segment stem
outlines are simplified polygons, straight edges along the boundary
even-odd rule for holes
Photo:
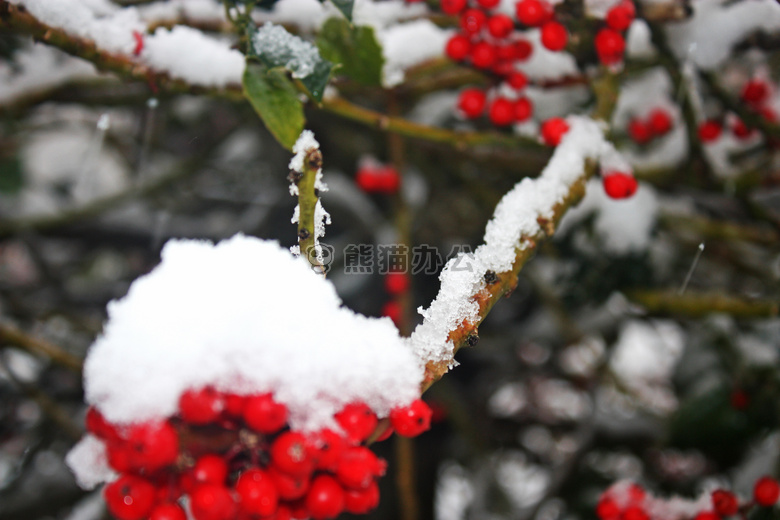
[[[718,293],[696,293],[688,292],[681,295],[676,291],[634,291],[627,294],[629,299],[643,306],[648,313],[655,315],[680,315],[694,318],[703,317],[712,313],[724,313],[737,318],[766,318],[777,317],[780,313],[780,302],[773,300],[751,300],[735,296]]]
[[[315,219],[316,208],[319,200],[318,192],[315,186],[318,174],[322,165],[322,154],[318,149],[312,148],[305,151],[302,172],[291,172],[291,176],[297,185],[299,214],[298,223],[298,241],[301,253],[311,264],[317,272],[324,273],[324,268],[319,259],[317,248],[317,223]]]
[[[11,325],[7,324],[0,324],[0,342],[7,343],[23,349],[35,355],[44,357],[49,359],[53,362],[69,369],[80,374],[83,368],[83,361],[79,358],[71,354],[55,344],[43,339],[34,337]]]

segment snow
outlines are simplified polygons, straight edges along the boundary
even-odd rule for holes
[[[712,510],[711,490],[705,490],[696,499],[688,499],[677,496],[672,496],[668,498],[656,497],[645,489],[645,498],[640,504],[649,517],[655,520],[681,520],[695,517],[699,512]],[[626,507],[631,501],[630,488],[636,484],[626,480],[615,482],[604,494],[613,498],[619,507]]]
[[[86,434],[66,456],[66,463],[73,472],[80,487],[87,490],[92,489],[103,482],[113,480],[118,476],[110,467],[108,463],[105,444],[99,439],[91,434]]]
[[[274,242],[239,235],[214,245],[207,241],[172,240],[163,247],[161,263],[149,274],[134,281],[125,297],[108,304],[108,319],[102,335],[92,345],[85,364],[85,393],[87,402],[97,407],[113,423],[130,423],[161,419],[176,414],[179,396],[188,389],[212,385],[220,390],[244,394],[273,391],[275,398],[289,407],[291,427],[306,431],[335,426],[333,416],[343,405],[360,399],[384,417],[392,407],[407,404],[418,396],[423,371],[389,319],[366,318],[342,307],[333,285],[312,271],[308,262],[294,256]]]
[[[539,29],[532,29],[524,32],[525,37],[533,46],[533,52],[527,60],[519,64],[518,69],[525,73],[530,80],[559,80],[571,76],[580,76],[579,69],[573,56],[566,52],[557,52],[546,49],[541,43],[541,33]]]
[[[284,68],[290,71],[295,78],[304,78],[314,73],[316,64],[322,60],[316,47],[311,43],[291,34],[284,27],[267,22],[253,34],[252,44],[256,53],[268,56],[273,62],[283,64]]]
[[[435,520],[461,520],[466,518],[468,507],[474,499],[475,491],[474,487],[465,468],[454,462],[449,461],[441,466],[436,482],[435,499]]]
[[[448,335],[464,322],[475,323],[478,317],[479,306],[473,297],[485,287],[484,274],[488,269],[499,273],[510,271],[518,250],[528,248],[522,237],[532,237],[542,231],[537,218],[552,218],[552,208],[565,197],[571,185],[582,176],[586,158],[600,159],[603,168],[621,168],[626,166],[613,146],[604,138],[602,125],[585,117],[571,116],[568,120],[570,128],[538,179],[525,178],[502,198],[486,228],[484,243],[473,253],[459,255],[448,262],[440,275],[441,286],[439,294],[427,309],[417,309],[425,320],[414,331],[409,341],[422,362],[446,362],[453,366],[454,345]]]
[[[679,58],[691,61],[703,69],[713,70],[720,66],[727,59],[735,45],[755,31],[762,30],[772,33],[780,30],[780,4],[773,0],[752,0],[748,2],[724,2],[720,0],[698,0],[691,3],[695,11],[689,20],[673,24],[667,24],[667,32],[670,44]]]
[[[428,60],[442,56],[443,50],[451,32],[438,27],[428,20],[423,19],[398,24],[377,31],[376,36],[382,48],[385,60],[382,73],[382,82],[384,87],[389,88],[401,84],[404,79],[404,70]]]
[[[146,21],[151,22],[157,22],[172,19],[183,18],[189,20],[197,20],[208,21],[213,20],[226,21],[224,7],[221,2],[217,2],[213,0],[168,0],[165,2],[157,2],[146,5],[139,5],[138,9],[142,18]]]

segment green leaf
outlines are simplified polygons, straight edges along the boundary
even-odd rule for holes
[[[267,23],[259,28],[250,27],[248,36],[250,43],[248,56],[262,63],[269,69],[282,68],[291,73],[293,78],[299,80],[312,98],[319,102],[322,97],[333,66],[332,62],[323,59],[315,45],[289,33],[282,26]]]
[[[354,4],[354,0],[330,0],[339,10],[345,16],[347,20],[352,21],[352,13]]]
[[[281,145],[290,150],[303,130],[305,122],[302,103],[294,86],[281,69],[267,69],[260,65],[248,63],[243,76],[243,85],[245,95],[266,126]]]
[[[381,85],[382,71],[384,60],[381,47],[376,38],[373,28],[366,26],[354,26],[342,18],[333,18],[327,19],[318,36],[317,45],[321,53],[326,59],[340,64],[344,67],[340,71],[361,84],[371,86]]]

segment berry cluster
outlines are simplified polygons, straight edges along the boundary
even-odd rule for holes
[[[632,0],[623,0],[611,8],[607,13],[605,20],[605,26],[600,29],[597,33],[594,40],[594,44],[599,60],[605,65],[614,65],[620,63],[623,59],[625,51],[626,45],[624,34],[629,28],[635,17],[635,8]]]
[[[631,118],[628,124],[628,134],[634,142],[640,145],[644,145],[659,137],[666,135],[671,131],[673,124],[672,118],[668,111],[659,107],[651,110],[648,114],[646,118],[635,117]]]
[[[772,95],[772,88],[767,81],[757,78],[752,78],[743,85],[740,97],[748,108],[759,115],[769,123],[778,123],[778,116],[770,105]],[[723,125],[718,119],[708,119],[700,124],[698,130],[699,139],[704,143],[711,143],[719,139],[723,131]],[[736,115],[734,115],[729,129],[737,139],[744,140],[752,138],[755,134],[755,129],[750,127]]]
[[[376,480],[384,474],[387,464],[364,445],[380,424],[376,414],[364,403],[347,404],[334,418],[341,431],[326,429],[311,434],[289,429],[287,408],[270,394],[244,396],[219,392],[210,387],[185,392],[180,398],[178,414],[166,421],[123,426],[109,423],[96,408],[89,409],[86,420],[88,431],[105,442],[108,464],[121,475],[105,487],[104,494],[110,513],[120,520],[186,520],[185,503],[193,520],[242,520],[331,519],[344,512],[363,514],[375,508],[379,501],[379,489]],[[404,436],[416,436],[429,428],[432,412],[419,398],[408,406],[392,410],[380,441],[395,432]]]
[[[608,489],[601,497],[596,507],[596,513],[600,520],[653,520],[652,511],[664,511],[669,512],[669,508],[674,508],[674,500],[666,501],[648,495],[642,487],[633,483],[629,484],[619,483]],[[714,490],[710,495],[710,506],[698,512],[693,516],[683,513],[677,516],[694,520],[718,520],[738,514],[745,518],[750,509],[757,507],[773,507],[780,499],[780,483],[772,477],[764,476],[757,480],[754,485],[752,500],[741,500],[731,491],[720,489]]]
[[[392,165],[385,165],[372,161],[367,160],[361,162],[355,177],[355,181],[358,187],[366,193],[370,193],[390,195],[396,193],[400,187],[401,179],[397,170]]]

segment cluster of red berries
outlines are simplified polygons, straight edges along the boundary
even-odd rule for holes
[[[599,59],[604,65],[614,65],[622,61],[625,52],[626,44],[624,34],[629,28],[635,17],[635,8],[632,0],[622,0],[609,10],[605,18],[605,26],[600,29],[597,33],[594,40],[594,46]]]
[[[771,87],[765,80],[754,78],[746,82],[742,89],[740,98],[749,108],[770,123],[776,123],[778,119],[777,115],[769,103],[771,99]],[[716,119],[709,119],[700,124],[698,130],[699,139],[705,143],[710,143],[715,141],[722,135],[723,129],[722,123]],[[731,133],[738,139],[743,140],[751,138],[754,134],[754,129],[747,126],[740,118],[735,116],[730,126]]]
[[[733,492],[722,489],[714,490],[711,494],[711,507],[698,512],[691,520],[718,520],[741,513],[743,519],[749,510],[755,506],[766,507],[773,507],[780,499],[780,483],[772,477],[764,476],[757,480],[754,485],[752,501],[740,501]],[[646,492],[641,486],[632,483],[627,485],[616,485],[606,491],[600,499],[596,507],[596,513],[600,520],[652,520],[651,512],[654,508],[652,502],[660,499],[648,496]]]
[[[649,112],[646,118],[635,117],[631,118],[628,124],[628,134],[634,142],[640,145],[644,145],[659,137],[666,135],[671,131],[673,124],[672,117],[668,111],[660,107],[654,109]]]
[[[399,190],[401,181],[400,174],[393,166],[380,164],[373,161],[364,161],[359,167],[355,177],[355,181],[358,187],[363,191],[367,193],[372,193],[390,195],[395,193]]]
[[[451,37],[446,44],[445,52],[453,60],[470,64],[475,68],[489,72],[497,78],[497,82],[508,86],[514,93],[514,98],[496,94],[488,101],[488,92],[477,88],[466,89],[461,93],[458,104],[461,111],[467,118],[475,119],[487,112],[489,119],[494,125],[503,127],[528,120],[533,112],[533,104],[522,93],[528,83],[527,76],[515,66],[531,57],[533,45],[517,31],[517,24],[510,15],[493,11],[499,4],[500,0],[478,0],[470,6],[468,0],[441,0],[441,8],[445,13],[460,16],[460,31]],[[540,28],[542,46],[553,51],[562,51],[568,43],[568,31],[563,25],[554,19],[555,15],[552,5],[545,0],[519,0],[515,5],[516,20],[522,28]]]
[[[384,284],[385,290],[391,298],[386,302],[382,309],[382,316],[389,317],[393,320],[397,327],[400,327],[402,316],[402,306],[399,300],[403,295],[409,291],[411,284],[411,280],[409,274],[403,271],[391,271],[384,276]]]
[[[105,487],[104,494],[109,511],[119,520],[244,520],[331,519],[344,512],[359,514],[367,513],[379,504],[379,491],[376,480],[385,473],[386,463],[365,446],[365,442],[376,432],[379,420],[374,412],[364,403],[349,404],[334,416],[342,431],[327,429],[308,434],[290,429],[287,423],[288,409],[269,394],[245,396],[222,393],[208,387],[185,392],[180,398],[178,414],[166,421],[122,426],[109,423],[94,407],[88,411],[87,430],[105,442],[108,464],[121,475]],[[394,431],[403,436],[416,436],[429,428],[432,411],[424,402],[418,399],[408,406],[392,410],[389,417],[390,425],[378,440],[386,439]]]

